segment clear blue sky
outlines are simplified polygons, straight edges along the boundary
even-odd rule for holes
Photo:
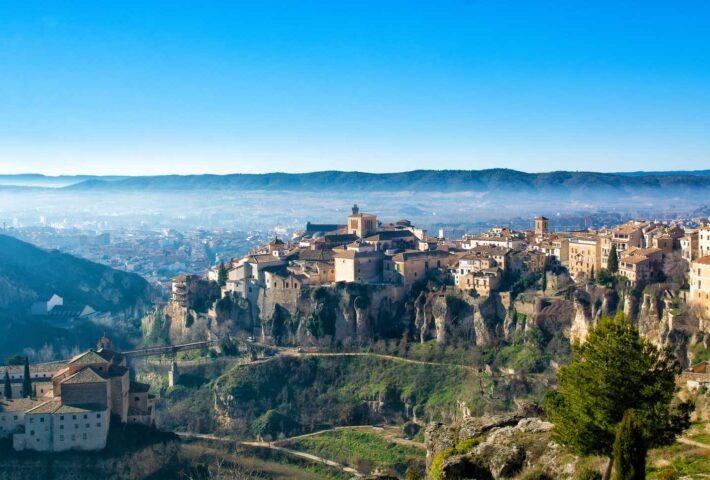
[[[340,170],[397,171],[419,168],[472,168],[506,167],[530,171],[564,169],[606,171],[710,168],[710,1],[477,1],[256,1],[250,2],[52,1],[0,0],[0,172],[127,174]]]

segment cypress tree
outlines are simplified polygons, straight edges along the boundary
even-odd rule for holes
[[[607,270],[611,273],[614,274],[618,273],[619,266],[618,263],[618,258],[616,246],[615,244],[612,244],[611,248],[610,248],[607,266]]]
[[[228,272],[226,268],[224,263],[220,263],[220,265],[218,271],[218,278],[217,282],[220,287],[222,287],[226,285],[227,278],[228,276]]]
[[[29,362],[28,358],[26,356],[25,361],[23,378],[22,391],[22,397],[27,398],[31,397],[32,393],[32,386],[30,373]]]
[[[7,370],[5,370],[4,383],[4,396],[7,400],[12,398],[12,391],[10,379],[9,374]]]
[[[647,450],[643,434],[643,427],[639,418],[635,410],[631,409],[626,411],[622,420],[618,426],[614,446],[613,457],[614,455],[614,480],[645,480],[645,467]]]
[[[543,269],[542,275],[541,288],[543,293],[547,290],[547,286],[546,269]]]

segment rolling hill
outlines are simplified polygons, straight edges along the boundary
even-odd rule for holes
[[[397,173],[377,173],[326,171],[294,174],[284,173],[214,175],[177,175],[134,177],[107,180],[100,178],[93,178],[64,187],[65,190],[79,191],[104,190],[222,190],[229,189],[243,191],[256,190],[279,191],[418,191],[426,192],[499,191],[531,192],[558,191],[621,191],[669,188],[676,190],[710,190],[710,175],[683,173],[679,174],[655,173],[612,174],[608,173],[562,171],[542,173],[529,173],[506,169],[490,169],[486,170],[420,170]]]
[[[151,287],[146,280],[136,274],[119,271],[112,268],[56,251],[47,251],[7,235],[0,235],[0,311],[16,314],[22,314],[26,312],[33,301],[49,298],[52,294],[57,293],[67,302],[91,305],[96,310],[116,313],[130,310],[150,302],[152,295]]]

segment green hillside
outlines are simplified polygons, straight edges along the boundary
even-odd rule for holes
[[[98,311],[121,312],[149,302],[151,297],[151,287],[145,279],[138,275],[118,270],[54,250],[48,251],[9,236],[0,235],[0,310],[17,314],[26,312],[33,301],[48,299],[54,292],[63,297],[66,303],[88,304]]]

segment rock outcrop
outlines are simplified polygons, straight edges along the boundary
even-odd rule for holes
[[[427,451],[427,466],[428,478],[437,480],[490,479],[512,478],[526,471],[541,468],[555,478],[570,478],[575,470],[575,463],[564,462],[567,457],[560,447],[550,440],[552,424],[536,417],[525,417],[515,414],[495,416],[467,418],[454,425],[446,425],[439,423],[430,423],[425,432],[425,440]]]

